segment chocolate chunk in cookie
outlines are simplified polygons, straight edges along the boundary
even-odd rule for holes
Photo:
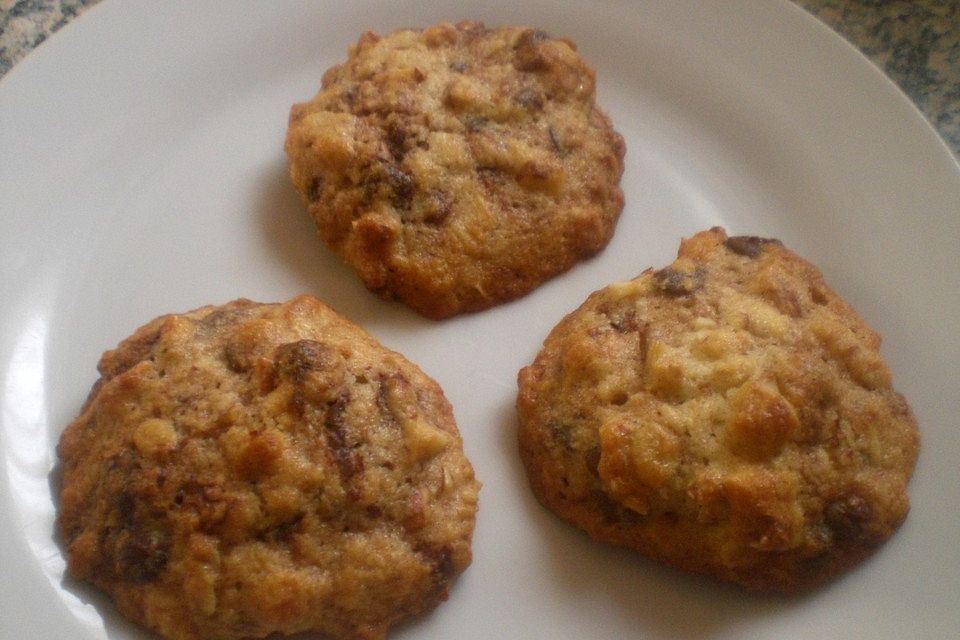
[[[227,639],[315,631],[333,639],[382,638],[390,624],[432,608],[446,598],[450,582],[467,567],[479,486],[463,450],[451,409],[438,385],[418,368],[315,299],[304,295],[283,304],[258,304],[243,300],[157,318],[101,357],[101,375],[80,415],[65,429],[58,447],[62,470],[57,526],[66,549],[70,573],[107,591],[123,614],[172,640]]]
[[[540,283],[601,250],[610,239],[624,202],[619,180],[623,169],[624,143],[595,103],[595,74],[578,55],[572,42],[535,30],[514,27],[489,29],[474,21],[398,31],[383,37],[367,32],[351,50],[347,61],[326,71],[320,91],[311,101],[292,106],[286,142],[290,177],[312,215],[322,240],[337,254],[356,269],[370,290],[401,300],[425,316],[437,318],[483,309],[526,294]]]
[[[535,493],[546,506],[601,541],[627,546],[655,559],[762,590],[793,591],[815,586],[863,559],[894,532],[908,512],[907,486],[918,452],[918,429],[905,399],[892,388],[889,370],[879,354],[879,336],[828,286],[816,268],[775,241],[752,237],[729,237],[718,227],[685,239],[672,265],[599,290],[552,330],[535,362],[519,372],[520,451]]]

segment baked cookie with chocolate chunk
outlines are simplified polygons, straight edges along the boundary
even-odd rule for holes
[[[358,272],[370,290],[401,300],[426,317],[439,318],[484,309],[528,293],[540,283],[601,250],[610,239],[624,202],[619,180],[623,169],[624,142],[595,102],[595,73],[579,56],[572,41],[554,38],[539,30],[511,27],[491,29],[476,21],[400,30],[383,37],[368,32],[350,49],[348,59],[324,73],[321,90],[312,100],[292,106],[285,146],[291,180],[307,206],[324,243]]]
[[[172,640],[227,639],[316,631],[337,640],[382,639],[392,623],[428,610],[446,598],[451,581],[467,567],[479,486],[464,452],[451,409],[439,386],[418,368],[315,299],[303,295],[282,304],[259,304],[244,300],[154,319],[101,357],[100,375],[79,415],[64,431],[58,447],[62,473],[57,524],[72,575],[106,590],[123,614]]]
[[[716,227],[684,240],[673,265],[597,291],[552,330],[536,360],[519,373],[520,451],[534,491],[543,504],[596,539],[633,548],[654,559],[761,590],[791,592],[815,586],[863,559],[894,532],[908,512],[907,486],[918,452],[918,429],[905,399],[892,388],[890,371],[879,353],[880,338],[826,283],[816,268],[774,240],[729,236]]]

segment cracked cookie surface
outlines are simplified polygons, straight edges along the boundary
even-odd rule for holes
[[[478,489],[449,405],[439,386],[418,368],[312,297],[302,296],[281,304],[259,304],[244,300],[156,318],[100,359],[100,376],[78,417],[66,428],[58,447],[62,472],[58,525],[72,574],[109,592],[122,613],[171,639],[233,639],[315,630],[335,639],[380,639],[393,622],[430,609],[447,597],[449,583],[468,566]]]
[[[611,237],[624,200],[618,181],[623,170],[624,143],[595,102],[595,77],[569,40],[552,38],[542,31],[515,27],[489,29],[475,21],[396,31],[383,37],[367,32],[350,50],[347,61],[328,70],[314,99],[292,107],[286,141],[290,178],[306,204],[324,242],[357,271],[369,289],[403,301],[423,315],[433,318],[480,310],[526,294],[542,282],[601,250]]]
[[[880,337],[827,285],[816,268],[775,241],[752,237],[729,237],[718,227],[684,240],[674,264],[598,291],[554,328],[534,362],[519,373],[520,452],[539,501],[598,540],[631,547],[655,559],[762,590],[794,591],[814,586],[863,559],[894,532],[908,512],[907,484],[918,452],[918,431],[907,402],[891,386],[890,372],[879,353]]]

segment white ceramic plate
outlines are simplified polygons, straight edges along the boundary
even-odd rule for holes
[[[960,169],[911,104],[867,61],[823,26],[787,1],[530,2],[480,1],[469,10],[452,0],[432,2],[170,2],[129,0],[102,2],[39,48],[0,82],[0,514],[0,638],[146,638],[93,590],[65,579],[63,554],[51,535],[54,510],[50,486],[57,438],[86,396],[99,354],[155,315],[244,296],[267,301],[312,291],[422,366],[441,383],[454,406],[468,452],[484,485],[474,545],[476,559],[440,609],[397,630],[394,638],[947,638],[960,634],[960,517],[958,344],[960,281],[955,253],[960,234]],[[736,233],[778,237],[819,265],[831,283],[882,333],[897,385],[910,398],[923,431],[923,450],[912,487],[913,512],[900,532],[870,561],[822,590],[800,598],[763,597],[654,565],[624,551],[598,546],[539,507],[528,490],[515,448],[515,377],[553,325],[595,288],[671,260],[680,237],[717,223]],[[606,251],[520,300],[480,314],[434,323],[368,295],[355,276],[322,248],[287,180],[282,145],[289,104],[313,95],[323,69],[340,60],[358,33],[467,17],[494,24],[529,23],[573,38],[598,72],[600,99],[627,140],[626,205],[617,233]]]

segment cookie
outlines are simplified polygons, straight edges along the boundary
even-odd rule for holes
[[[100,377],[79,415],[64,431],[58,447],[62,476],[57,524],[72,575],[106,590],[123,614],[172,640],[252,638],[275,633],[320,632],[333,639],[379,639],[394,622],[428,610],[446,598],[451,581],[467,567],[479,486],[464,452],[451,409],[438,385],[412,364],[315,299],[303,295],[282,304],[259,304],[244,300],[154,319],[100,358]]]
[[[528,293],[540,283],[601,250],[610,239],[624,202],[619,180],[623,169],[624,142],[595,102],[595,74],[579,56],[571,40],[552,38],[542,31],[515,27],[489,29],[477,22],[437,25],[422,30],[404,29],[383,37],[368,32],[350,49],[347,61],[325,72],[320,91],[312,100],[292,106],[285,146],[291,180],[304,201],[325,244],[358,272],[368,288],[386,297],[399,299],[426,317],[439,318],[484,309]]]
[[[651,558],[760,590],[791,592],[814,587],[863,559],[894,532],[908,512],[907,486],[918,452],[917,426],[905,399],[891,387],[891,375],[879,352],[880,338],[825,282],[819,270],[772,239],[728,236],[717,227],[684,240],[673,265],[597,291],[552,330],[534,362],[519,373],[519,447],[533,490],[544,505],[600,541],[630,547]]]

